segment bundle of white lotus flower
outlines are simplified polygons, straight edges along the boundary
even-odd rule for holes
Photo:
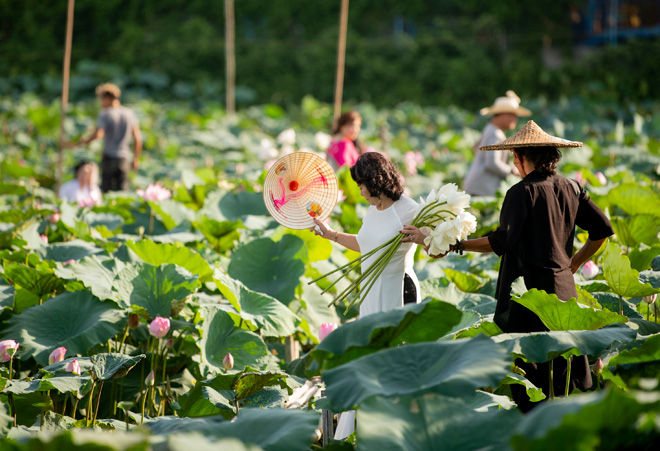
[[[438,191],[432,190],[425,200],[420,198],[420,204],[415,217],[411,224],[419,228],[427,237],[424,242],[430,255],[439,255],[447,253],[457,242],[466,239],[468,235],[476,230],[477,221],[473,215],[464,210],[469,207],[470,195],[458,190],[457,184],[450,183],[445,185]],[[336,272],[342,272],[341,276],[322,292],[327,292],[339,281],[355,270],[359,270],[363,261],[382,249],[385,249],[382,255],[375,260],[362,274],[337,296],[330,305],[336,304],[348,298],[350,294],[354,292],[355,296],[347,307],[346,312],[355,304],[360,305],[373,285],[399,248],[404,234],[398,234],[382,245],[362,255],[358,258],[335,270],[321,276],[310,283],[323,279]]]

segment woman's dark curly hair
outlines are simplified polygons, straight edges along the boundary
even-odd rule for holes
[[[404,188],[403,178],[391,161],[386,155],[378,152],[368,152],[361,155],[350,169],[351,176],[356,183],[364,185],[372,197],[378,197],[381,193],[395,201],[399,200],[403,192]]]
[[[526,160],[534,165],[535,171],[545,176],[550,176],[556,174],[557,163],[561,160],[562,156],[561,152],[556,147],[522,147],[513,150],[521,157],[524,157]]]

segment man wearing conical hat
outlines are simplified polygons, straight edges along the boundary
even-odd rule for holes
[[[480,110],[481,115],[492,115],[491,120],[484,129],[481,137],[475,146],[476,153],[465,179],[463,188],[468,193],[475,196],[493,196],[503,180],[516,169],[511,166],[508,152],[504,151],[486,152],[478,152],[479,147],[496,144],[506,139],[505,131],[515,129],[519,116],[530,116],[532,111],[520,106],[520,99],[513,91],[509,90],[504,97],[498,97],[493,105]]]

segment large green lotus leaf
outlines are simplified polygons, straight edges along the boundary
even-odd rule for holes
[[[213,428],[206,428],[201,431],[208,437],[228,438],[233,437],[241,440],[245,443],[258,445],[266,451],[295,450],[310,449],[316,429],[318,427],[319,413],[297,409],[287,409],[275,408],[269,409],[243,408],[234,421],[221,423]]]
[[[187,270],[175,264],[165,264],[158,266],[145,263],[136,265],[128,266],[116,276],[113,290],[117,292],[117,296],[124,307],[131,305],[142,307],[146,310],[152,319],[158,316],[163,317],[170,317],[173,301],[181,301],[199,289],[200,283],[197,276],[192,274]]]
[[[643,271],[650,268],[652,262],[654,258],[660,255],[660,245],[657,244],[645,249],[633,249],[628,255],[632,268],[639,271]]]
[[[241,282],[230,277],[220,270],[216,270],[214,274],[214,280],[218,288],[225,297],[236,309],[242,318],[255,324],[261,331],[264,336],[273,337],[287,336],[293,334],[301,321],[289,308],[276,299],[266,295],[248,289]]]
[[[281,388],[287,388],[288,386],[286,381],[288,376],[284,373],[262,372],[248,372],[246,373],[240,374],[234,384],[234,388],[236,395],[236,399],[245,399],[256,394],[265,387],[277,385]]]
[[[112,289],[116,275],[126,266],[121,261],[115,258],[107,258],[96,255],[92,255],[82,259],[81,261],[65,266],[58,267],[54,272],[60,277],[67,279],[76,279],[82,282],[96,296],[100,299],[110,299],[118,302],[118,293]]]
[[[560,331],[511,334],[502,334],[492,337],[495,341],[505,346],[508,352],[532,362],[545,362],[569,352],[575,355],[597,356],[616,342],[629,343],[636,339],[636,332],[625,325],[616,325],[593,331]]]
[[[470,338],[478,335],[483,334],[487,336],[493,336],[497,335],[502,334],[502,330],[494,322],[490,321],[484,321],[468,329],[463,330],[454,337],[458,339],[463,338]]]
[[[611,218],[611,224],[614,231],[619,242],[625,246],[629,248],[635,248],[640,243],[635,238],[632,233],[630,229],[630,224],[628,218],[618,217],[616,216]]]
[[[105,226],[108,230],[113,231],[120,227],[124,222],[124,218],[117,214],[106,212],[98,212],[90,211],[83,214],[82,221],[92,227]]]
[[[52,214],[54,212],[51,210],[41,210],[32,208],[26,209],[16,209],[0,211],[0,223],[11,223],[16,224],[20,222],[25,221],[34,216],[38,215],[43,217],[44,216]]]
[[[443,270],[447,278],[456,285],[458,289],[464,292],[475,293],[479,291],[485,284],[485,281],[479,278],[473,274],[466,273],[458,271],[448,268]]]
[[[64,283],[61,279],[51,272],[43,271],[20,264],[14,263],[6,263],[4,266],[4,277],[15,285],[23,288],[33,294],[38,298],[45,298],[56,292],[61,291],[64,287]]]
[[[608,366],[655,361],[660,361],[660,335],[653,335],[646,339],[640,347],[629,350],[624,350],[610,360]]]
[[[2,339],[13,339],[21,344],[22,350],[19,354],[23,360],[32,356],[40,365],[46,365],[51,351],[63,345],[70,354],[86,354],[89,349],[100,343],[104,343],[119,332],[124,325],[125,315],[113,302],[101,301],[87,291],[66,292],[41,305],[35,306],[10,319],[2,334]]]
[[[15,411],[17,414],[17,425],[32,426],[38,417],[43,411],[52,410],[53,406],[50,396],[43,392],[35,392],[33,393],[28,393],[12,396],[12,401]]]
[[[284,408],[289,398],[289,394],[286,390],[276,387],[264,387],[263,389],[247,398],[242,401],[242,405],[246,407],[252,407],[264,409],[280,407],[278,408]]]
[[[163,223],[168,230],[175,228],[178,225],[184,222],[192,222],[195,218],[195,212],[177,201],[170,199],[159,201],[160,202],[149,201],[148,204],[155,214]]]
[[[244,191],[235,193],[229,192],[223,195],[219,200],[217,205],[223,217],[232,221],[240,219],[244,220],[248,215],[267,216],[268,212],[263,201],[263,194],[261,193]]]
[[[631,268],[630,262],[626,256],[622,255],[620,247],[614,243],[609,241],[603,255],[604,276],[610,288],[618,295],[624,297],[639,297],[649,295],[660,292],[660,289],[653,288],[649,283],[643,284],[639,281],[639,272]]]
[[[87,256],[99,253],[103,251],[92,243],[77,239],[71,241],[60,243],[56,243],[48,246],[37,251],[44,259],[53,260],[59,262],[65,262],[71,260],[79,260]]]
[[[631,234],[637,243],[643,243],[650,246],[654,244],[658,243],[658,233],[660,233],[660,219],[656,216],[645,214],[640,215],[636,215],[629,219],[629,224],[628,224]]]
[[[353,407],[372,395],[391,397],[410,395],[415,396],[427,393],[439,393],[447,396],[468,398],[474,395],[475,390],[480,387],[497,386],[500,380],[507,375],[510,359],[504,348],[494,342],[489,338],[481,335],[470,339],[445,342],[417,343],[384,350],[360,358],[330,370],[324,371],[323,378],[326,383],[326,393],[335,411],[342,411]]]
[[[455,305],[462,311],[469,310],[473,310],[483,315],[493,314],[496,306],[496,300],[492,297],[484,294],[472,293],[467,293],[459,290],[455,284],[444,278],[434,278],[425,280],[421,282],[422,299],[429,297]]]
[[[659,437],[655,428],[640,428],[641,415],[649,411],[654,417],[660,404],[656,396],[638,392],[625,392],[613,388],[608,390],[572,396],[547,402],[537,407],[522,418],[513,432],[512,444],[514,449],[537,450],[548,450],[548,444],[552,444],[552,449],[651,449]]]
[[[5,309],[12,309],[14,305],[14,301],[16,293],[16,290],[14,286],[0,284],[0,312]]]
[[[155,435],[165,435],[191,432],[196,431],[202,432],[206,430],[211,430],[215,428],[226,421],[222,416],[217,415],[201,418],[190,418],[175,416],[162,416],[154,418],[145,418],[144,425]],[[140,421],[140,414],[135,414],[131,412],[129,416],[135,420]]]
[[[535,313],[551,331],[578,330],[595,330],[611,324],[628,322],[628,318],[608,310],[597,310],[581,307],[574,297],[565,302],[560,300],[555,294],[549,294],[542,290],[531,289],[519,297],[515,296],[511,298]]]
[[[376,313],[344,324],[325,338],[311,353],[311,359],[316,362],[308,368],[310,374],[318,374],[322,371],[333,368],[365,355],[404,343],[413,343],[436,340],[447,334],[460,320],[462,316],[461,312],[454,306],[440,301],[434,300],[422,303],[406,305],[402,308]]]
[[[607,198],[610,203],[617,206],[627,213],[632,216],[641,215],[651,215],[656,217],[660,217],[660,200],[655,192],[649,188],[638,184],[628,183],[624,183],[609,191]]]
[[[124,244],[131,249],[145,262],[155,266],[170,263],[180,266],[197,275],[202,283],[210,281],[212,277],[212,271],[208,263],[200,254],[193,250],[179,245],[156,243],[150,240],[142,240],[138,242],[129,241]]]
[[[305,263],[298,258],[298,254],[304,250],[304,242],[297,237],[285,234],[280,241],[275,242],[268,238],[254,240],[235,249],[232,254],[228,272],[229,276],[242,282],[250,289],[270,295],[287,305],[295,297],[295,289],[300,282],[300,277],[305,273]]]
[[[94,379],[103,381],[111,379],[116,379],[124,377],[133,367],[147,356],[143,354],[135,356],[130,356],[118,353],[103,353],[91,356],[91,361],[93,368]]]
[[[192,450],[199,451],[260,451],[263,449],[256,445],[243,443],[241,440],[232,438],[213,440],[206,437],[200,433],[188,433],[184,434],[166,435],[167,451],[188,451]]]
[[[57,362],[44,367],[41,371],[49,374],[62,375],[62,373],[71,374],[66,371],[66,367],[69,363],[75,359],[78,363],[82,374],[87,372],[91,372],[93,368],[90,357],[71,357],[59,362]]]
[[[326,260],[330,258],[333,248],[329,240],[323,238],[318,236],[306,229],[302,230],[287,229],[281,226],[276,233],[272,235],[273,240],[278,241],[282,236],[287,235],[297,236],[299,238],[303,241],[307,250],[309,262],[314,262],[322,260]]]
[[[201,219],[194,224],[196,228],[201,231],[213,248],[217,251],[223,253],[234,247],[234,243],[239,240],[241,235],[238,229],[242,227],[242,221],[219,221],[206,217],[201,217]]]
[[[229,420],[235,416],[235,398],[233,390],[229,389],[221,390],[208,385],[204,382],[198,382],[195,387],[186,394],[179,396],[178,401],[181,409],[180,414],[187,417],[200,417],[216,415],[220,415]]]
[[[408,397],[393,399],[377,396],[367,399],[358,408],[357,433],[361,450],[370,451],[423,451],[441,449],[456,451],[470,451],[480,449],[506,449],[515,425],[522,419],[522,414],[516,410],[497,410],[479,413],[461,399],[433,395],[414,398]]]
[[[546,397],[542,390],[534,385],[534,384],[525,377],[521,375],[512,372],[508,375],[500,382],[500,386],[507,385],[521,385],[525,387],[528,396],[532,402],[538,402],[546,398]]]
[[[251,332],[236,327],[230,315],[216,307],[206,306],[200,308],[200,315],[204,319],[201,325],[201,339],[197,342],[201,349],[201,369],[206,374],[216,374],[223,369],[223,358],[230,352],[234,358],[234,366],[233,371],[241,371],[247,366],[257,369],[266,368],[268,352],[267,346],[259,336]]]
[[[74,392],[82,394],[84,386],[88,385],[91,379],[89,376],[77,376],[69,373],[65,375],[44,379],[34,379],[30,381],[15,380],[9,381],[3,392],[17,394],[23,394],[39,392],[45,392],[51,390],[56,390],[62,393]]]
[[[640,281],[644,283],[648,283],[656,289],[660,288],[660,271],[648,270],[640,272]]]

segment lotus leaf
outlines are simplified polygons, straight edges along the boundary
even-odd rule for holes
[[[197,276],[192,274],[187,270],[175,264],[164,264],[156,266],[145,263],[125,267],[116,277],[113,289],[117,294],[122,306],[126,307],[130,305],[141,307],[145,309],[152,319],[158,316],[165,317],[171,316],[172,306],[173,301],[181,301],[193,293],[199,288],[200,284]]]
[[[231,353],[234,358],[234,371],[240,371],[248,366],[258,369],[266,368],[268,350],[262,339],[256,334],[236,327],[230,315],[216,307],[206,306],[199,309],[203,320],[201,324],[202,339],[198,342],[201,349],[201,359],[202,363],[200,366],[205,374],[216,373],[222,370],[223,366],[222,362],[227,353]]]
[[[384,350],[360,358],[323,372],[323,378],[326,383],[326,395],[336,411],[350,409],[372,395],[391,397],[411,395],[415,396],[427,393],[439,393],[447,396],[467,398],[473,396],[476,389],[480,387],[497,386],[500,380],[508,373],[507,369],[510,363],[504,349],[489,338],[481,335],[470,339],[445,342],[417,343]]]
[[[84,257],[102,252],[103,251],[92,243],[81,240],[72,240],[72,241],[61,243],[55,243],[39,250],[38,253],[45,259],[53,260],[59,262],[65,262],[71,260],[79,260]]]
[[[658,199],[658,195],[649,188],[638,184],[628,183],[624,183],[609,191],[608,198],[610,203],[620,208],[630,215],[651,215],[655,217],[660,217],[660,199]]]
[[[546,362],[569,352],[575,355],[597,356],[616,342],[629,343],[636,339],[636,332],[625,325],[614,325],[602,329],[591,331],[563,331],[541,332],[518,334],[502,334],[492,337],[495,341],[505,346],[508,351],[516,356],[534,362]]]
[[[152,240],[142,240],[138,242],[129,241],[125,243],[127,247],[134,251],[138,257],[145,262],[155,266],[170,263],[183,267],[193,274],[197,275],[202,283],[210,281],[212,277],[212,271],[207,261],[195,251],[179,245],[154,243]]]
[[[112,289],[116,275],[126,266],[120,260],[113,258],[104,258],[97,255],[91,255],[69,265],[60,267],[54,271],[60,277],[68,279],[76,279],[82,281],[87,288],[97,297],[102,300],[109,299],[118,301],[118,293]]]
[[[321,371],[330,369],[365,355],[373,353],[381,349],[396,346],[403,343],[413,343],[436,340],[445,335],[460,321],[462,314],[452,305],[436,300],[417,304],[408,304],[402,308],[373,314],[349,323],[344,324],[325,338],[311,353],[311,359],[317,361],[308,368],[310,374],[317,374]]]
[[[521,419],[514,432],[512,443],[515,449],[546,449],[548,442],[561,449],[594,449],[598,448],[619,449],[641,449],[652,441],[658,439],[658,433],[653,430],[639,430],[640,415],[647,411],[656,412],[660,404],[656,397],[650,397],[642,393],[626,393],[616,389],[574,396],[564,399],[557,399],[539,406]]]
[[[87,392],[89,383],[91,379],[89,376],[78,376],[68,373],[69,374],[45,379],[34,379],[30,381],[13,380],[9,381],[3,392],[10,393],[18,395],[39,392],[45,392],[51,390],[56,390],[62,393],[74,392],[83,394]]]
[[[239,281],[231,278],[220,270],[215,270],[214,279],[218,288],[234,307],[242,318],[255,324],[261,331],[264,336],[275,337],[287,336],[293,334],[301,321],[289,308],[276,299],[266,295],[248,289]]]
[[[386,450],[417,451],[438,449],[438,445],[447,450],[506,449],[513,429],[523,416],[516,410],[497,410],[485,412],[477,412],[464,400],[436,395],[412,398],[404,397],[393,399],[377,396],[365,400],[358,409],[359,419],[357,423],[360,449],[378,451]]]
[[[519,303],[535,313],[543,322],[547,328],[554,331],[569,330],[595,330],[616,323],[625,323],[628,318],[608,310],[597,310],[581,307],[574,297],[565,302],[560,300],[555,294],[549,294],[542,290],[531,289],[519,297],[511,297],[514,301]]]
[[[305,264],[298,258],[298,254],[304,250],[304,242],[296,236],[284,235],[280,241],[275,242],[267,238],[254,240],[235,249],[232,254],[228,272],[229,276],[244,283],[249,289],[270,295],[287,305],[292,301],[295,295],[295,289],[300,282],[300,277],[304,274]]]
[[[466,273],[448,268],[443,270],[447,278],[456,285],[458,289],[464,292],[475,293],[479,291],[485,284],[485,281],[481,280],[476,276],[472,274]]]
[[[215,451],[219,450],[228,451],[260,451],[263,449],[257,445],[247,444],[243,443],[241,440],[233,438],[222,439],[216,440],[212,440],[199,433],[189,433],[185,434],[177,434],[167,436],[167,451],[189,451],[193,449],[196,451]]]
[[[105,381],[105,380],[121,378],[125,376],[134,366],[147,356],[143,354],[136,356],[129,356],[117,353],[104,353],[91,356],[91,361],[93,368],[93,376],[95,380]]]
[[[18,354],[23,360],[33,356],[37,362],[44,366],[48,361],[49,353],[57,347],[64,346],[70,354],[86,354],[88,350],[99,343],[103,343],[118,333],[124,324],[125,318],[123,313],[114,303],[100,300],[87,291],[78,291],[65,293],[51,299],[42,305],[35,306],[10,319],[2,334],[2,339],[13,339],[21,343],[22,351]]]
[[[603,255],[604,259],[604,275],[610,288],[618,295],[624,297],[636,297],[649,295],[660,292],[660,289],[653,288],[649,283],[642,284],[639,280],[639,274],[637,270],[632,269],[629,259],[621,253],[619,246],[609,241]]]
[[[280,239],[285,235],[290,235],[295,236],[303,240],[308,256],[307,261],[313,262],[330,259],[333,248],[330,241],[314,234],[307,230],[299,230],[287,229],[280,227],[278,231],[271,238],[276,241]]]
[[[43,271],[20,264],[12,263],[8,263],[4,265],[4,276],[7,280],[31,293],[37,301],[47,298],[54,293],[61,291],[64,287],[63,281],[53,273],[48,271]],[[17,301],[17,314],[32,305],[22,303]]]

